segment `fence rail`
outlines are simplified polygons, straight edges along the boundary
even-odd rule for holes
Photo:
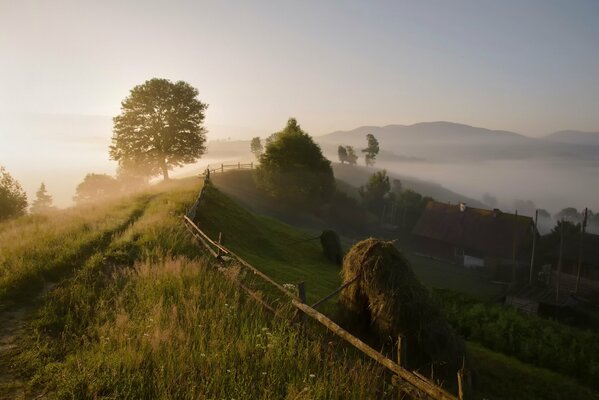
[[[224,257],[228,257],[248,269],[275,288],[283,295],[290,300],[292,305],[304,315],[318,322],[331,332],[351,345],[393,373],[403,383],[407,384],[411,391],[415,391],[421,395],[437,400],[457,400],[456,397],[417,372],[405,369],[398,363],[388,358],[342,328],[326,316],[318,311],[314,307],[325,301],[335,293],[341,290],[343,286],[313,306],[305,305],[305,296],[298,296],[292,293],[281,285],[223,245],[220,240],[216,241],[212,239],[198,227],[194,221],[197,210],[205,194],[205,189],[210,183],[210,173],[223,172],[228,168],[243,169],[248,165],[253,169],[254,163],[244,164],[239,163],[229,165],[221,164],[221,168],[211,170],[207,169],[203,176],[204,184],[198,197],[188,212],[183,218],[183,222],[192,235],[208,250],[211,255],[221,262],[224,262]],[[236,282],[248,295],[274,314],[278,315],[276,311],[254,292],[240,282]],[[458,385],[461,389],[461,371],[458,371]],[[459,390],[459,399],[463,399],[462,391]]]
[[[258,165],[252,162],[248,163],[241,163],[239,162],[235,164],[220,164],[220,166],[212,167],[208,166],[207,170],[201,175],[204,176],[215,173],[222,173],[229,170],[250,169],[254,169],[254,167]]]

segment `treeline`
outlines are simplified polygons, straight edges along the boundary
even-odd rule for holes
[[[567,326],[535,316],[525,315],[513,309],[506,308],[498,304],[480,302],[465,295],[447,290],[436,290],[436,294],[440,297],[447,318],[465,339],[477,342],[490,349],[516,358],[524,362],[552,370],[577,379],[582,383],[594,389],[599,389],[599,335],[589,331],[585,331]]]

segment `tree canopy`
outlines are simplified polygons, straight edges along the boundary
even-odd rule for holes
[[[328,200],[334,191],[335,187],[334,175],[329,161],[323,155],[320,148],[307,133],[302,130],[295,119],[291,117],[283,130],[272,135],[272,139],[267,145],[264,152],[260,157],[260,165],[256,171],[256,182],[258,186],[275,197],[293,204],[306,205],[314,205]]]
[[[114,126],[110,156],[124,167],[133,166],[148,176],[154,176],[162,172],[164,179],[168,179],[168,171],[173,168],[197,161],[205,153],[206,130],[203,126],[207,105],[197,99],[199,91],[184,81],[171,82],[170,80],[154,78],[134,87],[127,98],[121,102],[121,114],[113,118]]]
[[[16,217],[25,214],[27,206],[27,196],[19,182],[14,179],[5,169],[4,167],[0,166],[0,221],[2,221],[12,217]]]
[[[361,151],[365,154],[365,163],[368,167],[374,165],[376,157],[379,152],[379,144],[377,139],[371,134],[366,134],[367,143],[367,147]]]
[[[114,196],[120,193],[120,186],[118,181],[109,175],[104,174],[88,173],[83,180],[76,188],[76,194],[73,199],[78,203],[83,203],[103,199]]]
[[[386,170],[382,170],[371,175],[366,185],[359,188],[359,193],[367,209],[376,215],[380,216],[391,188],[390,182]]]
[[[43,213],[48,211],[52,209],[53,205],[53,200],[51,195],[47,191],[45,184],[42,182],[39,188],[36,193],[36,198],[33,202],[31,206],[31,213]]]
[[[263,146],[260,137],[255,137],[251,140],[250,147],[251,151],[258,160],[263,151]]]
[[[358,157],[355,152],[354,148],[351,146],[346,146],[347,158],[347,162],[351,165],[356,165],[357,163]]]
[[[340,145],[338,148],[338,155],[339,159],[342,164],[348,161],[348,155],[346,147]]]

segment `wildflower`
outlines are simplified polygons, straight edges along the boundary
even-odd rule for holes
[[[230,373],[232,371],[229,369],[227,369],[227,372]]]
[[[267,373],[266,372],[262,372],[262,374],[264,377]]]
[[[309,377],[311,378],[315,378],[316,375],[314,374],[310,374]]]
[[[268,328],[267,327],[263,327],[262,330],[263,331],[268,331]]]
[[[201,357],[205,357],[207,355],[205,353],[201,353],[200,355]]]

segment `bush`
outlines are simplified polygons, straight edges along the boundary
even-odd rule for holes
[[[6,171],[4,167],[0,167],[0,222],[6,219],[22,215],[25,213],[27,206],[27,197],[20,184]]]

